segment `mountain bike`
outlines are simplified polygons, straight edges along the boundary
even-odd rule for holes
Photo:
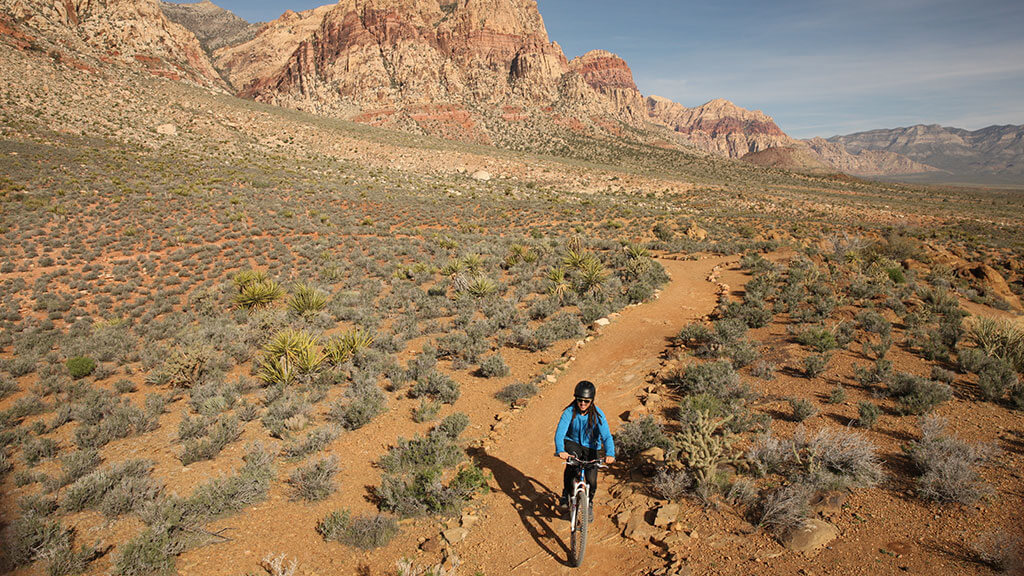
[[[608,468],[601,460],[581,461],[571,454],[566,461],[566,465],[578,467],[578,472],[573,482],[572,490],[569,501],[570,521],[570,561],[574,567],[578,567],[582,564],[586,549],[590,512],[590,506],[589,487],[585,478],[586,471],[592,468]]]

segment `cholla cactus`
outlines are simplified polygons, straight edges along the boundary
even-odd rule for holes
[[[731,415],[724,418],[712,419],[707,410],[698,410],[686,431],[676,435],[674,450],[678,458],[683,461],[692,472],[698,484],[703,484],[714,479],[719,465],[737,461],[731,454],[733,445],[737,438],[726,426],[735,416]]]

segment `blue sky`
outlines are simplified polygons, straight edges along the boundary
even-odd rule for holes
[[[796,0],[709,2],[686,2],[675,0],[538,0],[551,39],[559,43],[570,59],[594,48],[612,51],[628,61],[642,94],[663,96],[692,107],[721,96],[749,109],[759,109],[772,116],[784,131],[795,137],[828,136],[870,129],[934,123],[973,130],[994,124],[1024,124],[1024,2],[1017,0]],[[326,3],[306,0],[212,0],[249,21],[272,20],[286,9],[303,10]]]

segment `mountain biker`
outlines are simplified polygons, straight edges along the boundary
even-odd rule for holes
[[[597,460],[603,456],[605,464],[612,464],[615,460],[614,443],[605,414],[595,405],[596,386],[591,382],[583,379],[574,388],[574,401],[565,408],[558,423],[555,435],[555,445],[557,456],[566,461],[571,454],[580,460]],[[578,473],[578,467],[566,465],[563,476],[563,489],[560,503],[563,507],[567,506],[573,480]],[[593,501],[597,486],[597,468],[591,468],[585,472],[590,495],[590,520],[593,520]]]

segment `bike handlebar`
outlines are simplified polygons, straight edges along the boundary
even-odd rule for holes
[[[598,459],[585,461],[579,459],[572,455],[568,455],[570,456],[565,460],[565,465],[574,465],[586,467],[608,468],[607,464],[604,464],[602,459]]]

